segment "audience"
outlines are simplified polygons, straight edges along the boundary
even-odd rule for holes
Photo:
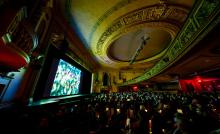
[[[103,93],[94,95],[90,100],[84,101],[83,100],[79,103],[75,104],[64,105],[51,109],[41,109],[37,111],[32,109],[27,109],[25,113],[20,114],[17,121],[19,125],[16,127],[18,131],[15,130],[15,134],[21,133],[23,134],[30,133],[30,129],[33,129],[31,133],[38,134],[46,133],[61,134],[142,134],[146,133],[159,134],[215,134],[219,133],[220,127],[220,99],[218,94],[209,93],[191,94],[176,94],[161,92],[162,93],[152,92],[123,92],[121,93]],[[18,126],[23,126],[24,124],[30,128],[22,127],[18,128]]]

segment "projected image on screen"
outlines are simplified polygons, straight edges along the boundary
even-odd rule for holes
[[[80,79],[81,75],[81,70],[80,70],[68,63],[63,60],[60,60],[59,63],[56,73],[55,78],[53,83],[51,93],[50,91],[50,96],[60,96],[69,95],[78,94],[79,92]]]

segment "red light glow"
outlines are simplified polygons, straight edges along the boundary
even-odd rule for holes
[[[133,86],[133,90],[136,91],[138,90],[138,87],[137,86]]]

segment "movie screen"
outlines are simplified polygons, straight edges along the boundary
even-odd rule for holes
[[[79,89],[81,76],[81,70],[80,70],[72,65],[61,59],[60,59],[56,73],[55,78],[53,82],[52,89],[50,93],[50,96],[61,96],[77,94],[79,93]]]

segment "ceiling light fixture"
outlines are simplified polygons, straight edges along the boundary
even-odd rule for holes
[[[132,57],[129,64],[131,64],[129,65],[133,64],[137,57],[140,53],[144,46],[146,45],[148,39],[149,41],[150,37],[149,38],[148,34],[143,34],[145,35],[141,37],[142,41],[140,45]]]

